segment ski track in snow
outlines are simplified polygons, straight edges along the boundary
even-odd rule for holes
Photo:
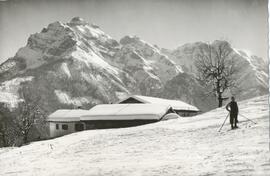
[[[198,175],[202,176],[221,175],[270,175],[269,144],[269,113],[268,96],[263,96],[248,100],[240,103],[240,113],[258,123],[254,124],[243,117],[239,116],[239,129],[235,130],[229,130],[230,126],[227,121],[221,132],[217,132],[225,118],[227,113],[224,107],[194,117],[177,119],[131,128],[100,130],[85,131],[50,140],[40,142],[36,142],[19,148],[6,148],[0,149],[0,175],[71,175],[118,175],[143,175],[147,176],[152,175]]]

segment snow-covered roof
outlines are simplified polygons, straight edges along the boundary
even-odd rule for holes
[[[80,120],[158,120],[162,118],[168,110],[170,107],[165,105],[157,104],[99,104],[101,105],[97,105],[91,109],[85,114],[81,116]]]
[[[121,100],[117,103],[120,103],[130,98],[133,98],[143,103],[160,104],[170,106],[175,110],[185,110],[194,111],[198,111],[200,110],[196,107],[182,101],[178,100],[172,100],[160,98],[146,96],[136,95],[132,95],[134,96],[129,96],[124,99]]]
[[[84,114],[88,112],[88,110],[76,109],[61,109],[59,110],[58,110],[51,114],[47,117],[47,121],[54,121],[59,122],[59,121],[63,122],[80,121],[80,117]]]

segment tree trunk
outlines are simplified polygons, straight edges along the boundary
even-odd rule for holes
[[[2,136],[2,141],[3,147],[7,147],[8,145],[7,146],[7,142],[6,138],[7,140],[6,129],[6,125],[3,121],[2,126],[2,130],[0,135]]]
[[[3,136],[0,138],[2,138],[1,142],[2,140],[2,145],[3,147],[7,147],[6,134],[5,136],[4,131],[1,136]],[[0,145],[0,147],[1,147],[1,146]]]
[[[26,132],[23,136],[23,143],[26,144],[28,140],[28,134]]]
[[[218,100],[218,107],[222,107],[222,101],[223,101],[222,97],[222,93],[220,89],[221,89],[220,82],[220,80],[217,80],[217,86],[216,84],[217,88]]]
[[[219,102],[218,107],[222,107],[222,104],[223,100],[221,94],[219,94],[218,97],[218,104]]]

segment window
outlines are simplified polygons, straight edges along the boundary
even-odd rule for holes
[[[68,125],[67,124],[63,124],[62,127],[63,130],[68,130]]]
[[[84,125],[80,123],[76,123],[78,124],[75,124],[75,131],[83,131],[84,129]]]
[[[59,124],[56,124],[56,128],[58,131],[59,127]]]

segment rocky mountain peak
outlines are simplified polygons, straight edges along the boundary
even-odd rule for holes
[[[215,45],[226,45],[230,47],[231,47],[231,44],[226,40],[215,40],[210,44]]]
[[[159,48],[154,46],[147,42],[141,39],[137,36],[126,36],[121,39],[120,40],[120,44],[124,45],[125,46],[130,46],[136,48],[134,49],[144,48],[148,50],[152,50],[154,52],[159,52]]]
[[[69,24],[72,25],[87,25],[90,24],[86,22],[83,18],[79,17],[75,17],[73,18],[72,18]]]
[[[49,24],[47,28],[47,30],[54,30],[54,31],[63,29],[65,26],[65,24],[59,21],[55,21],[55,22]],[[43,32],[45,32],[44,30]]]
[[[40,106],[44,108],[49,113],[60,108],[68,108],[79,105],[86,107],[90,107],[97,103],[104,103],[113,102],[118,99],[118,95],[127,93],[134,94],[138,94],[183,100],[196,106],[204,110],[208,110],[215,107],[215,98],[207,100],[211,106],[205,104],[202,95],[205,91],[198,83],[194,74],[196,70],[194,62],[198,54],[207,54],[207,44],[202,42],[191,43],[182,46],[175,50],[171,50],[161,49],[143,40],[136,36],[125,36],[120,40],[120,44],[114,39],[100,29],[98,26],[89,24],[80,17],[75,17],[68,23],[63,23],[58,21],[50,24],[39,33],[32,34],[29,38],[26,46],[18,50],[15,56],[0,65],[0,83],[0,102],[6,100],[6,102],[17,96],[18,101],[20,97],[18,93],[26,90],[30,90],[33,98],[38,97],[42,95]],[[244,98],[248,98],[264,94],[267,86],[267,72],[263,69],[264,65],[260,63],[258,58],[244,54],[239,50],[233,50],[239,61],[237,65],[244,67],[237,76],[239,84],[245,91],[241,94]],[[215,41],[210,45],[217,45],[223,44],[230,46],[228,42],[220,41]],[[13,84],[17,79],[22,80],[27,80],[17,84]],[[4,87],[3,85],[9,85],[9,88]],[[250,82],[254,82],[251,86]]]
[[[136,36],[125,36],[121,39],[120,40],[120,44],[125,45],[135,43],[140,42],[140,38]]]
[[[63,42],[67,42],[67,40],[75,40],[75,34],[71,27],[70,27],[67,25],[58,21],[50,24],[49,24],[47,28],[43,28],[43,30],[39,33],[31,34],[26,45],[32,49],[41,50],[43,53],[48,51],[45,50],[49,48],[55,48],[60,46]]]

